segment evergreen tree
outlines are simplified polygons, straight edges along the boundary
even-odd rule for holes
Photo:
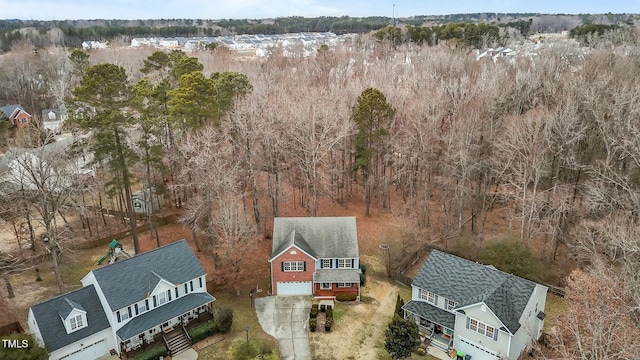
[[[414,348],[416,348],[419,344],[419,330],[417,324],[413,321],[403,319],[396,315],[393,318],[386,331],[385,336],[385,349],[390,354],[393,359],[403,359],[409,357]]]

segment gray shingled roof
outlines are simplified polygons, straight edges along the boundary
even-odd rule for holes
[[[93,285],[90,285],[74,291],[66,293],[32,306],[31,309],[35,318],[43,340],[49,351],[54,351],[106,329],[110,326]],[[67,310],[69,306],[67,300],[71,300],[71,304],[76,303],[82,306],[87,315],[87,327],[68,334],[59,313]]]
[[[0,111],[5,114],[5,115],[8,119],[13,113],[16,109],[16,108],[26,112],[26,111],[21,105],[17,104],[11,104],[13,105],[8,105],[0,107]]]
[[[142,333],[149,329],[198,307],[209,303],[216,300],[214,297],[207,293],[191,293],[145,313],[134,318],[116,332],[119,337],[123,341]]]
[[[102,267],[92,271],[102,290],[110,307],[114,311],[142,300],[153,290],[161,278],[173,284],[180,284],[201,276],[205,275],[205,271],[193,253],[185,239],[164,246],[138,255],[131,258]]]
[[[358,247],[356,223],[355,217],[294,217],[284,218],[280,217],[274,219],[273,241],[271,259],[293,244],[316,258],[339,258],[358,257]]]
[[[436,250],[433,250],[411,284],[459,303],[457,308],[484,302],[502,322],[512,334],[520,328],[519,320],[527,304],[536,285],[534,282],[500,271],[491,266],[487,266]]]
[[[78,303],[66,297],[65,296],[64,301],[61,305],[58,310],[59,315],[63,318],[67,318],[67,316],[74,310],[72,309],[77,309],[86,312],[86,310]]]
[[[434,306],[426,302],[422,301],[415,301],[411,300],[401,308],[412,313],[417,314],[426,319],[437,324],[444,326],[451,329],[455,329],[455,315],[443,309]]]
[[[345,282],[358,283],[360,282],[359,269],[316,269],[313,280],[315,282]]]

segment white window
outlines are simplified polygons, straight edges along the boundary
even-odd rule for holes
[[[352,259],[338,259],[338,268],[352,268]]]
[[[127,310],[126,309],[122,311],[120,311],[120,317],[121,321],[123,321],[129,318],[129,314]]]
[[[81,315],[82,314],[69,318],[70,323],[70,327],[71,331],[74,331],[83,327],[85,327],[84,326],[83,316]]]
[[[143,302],[138,305],[138,312],[141,313],[145,312],[149,309],[146,308],[146,304],[147,303]]]
[[[492,339],[494,339],[495,335],[495,329],[494,327],[477,320],[473,319],[470,319],[468,328],[473,331],[477,332],[488,337]]]
[[[161,292],[163,293],[158,294],[158,305],[163,304],[167,302],[167,296],[166,292]]]
[[[350,288],[352,285],[352,283],[340,282],[338,283],[337,284],[338,288]]]
[[[422,300],[425,300],[430,303],[435,304],[436,304],[435,294],[429,291],[422,289],[421,288],[421,293],[420,295]]]
[[[329,290],[327,289],[332,289],[332,284],[330,283],[321,283],[320,289]]]
[[[290,261],[288,262],[283,262],[283,271],[287,272],[304,271],[305,265],[303,261]]]
[[[456,307],[458,303],[449,299],[447,299],[446,304],[446,308],[447,310],[451,310],[455,308]]]
[[[331,266],[332,264],[331,265],[332,260],[330,259],[323,259],[322,262],[322,268],[329,268],[333,267]]]

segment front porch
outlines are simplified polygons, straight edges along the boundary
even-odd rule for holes
[[[405,319],[412,319],[417,323],[420,333],[421,340],[425,345],[437,348],[447,353],[453,347],[453,342],[455,323],[455,315],[451,313],[427,303],[423,301],[410,301],[401,308],[405,311]]]

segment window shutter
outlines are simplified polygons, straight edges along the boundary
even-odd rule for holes
[[[145,299],[146,310],[148,311],[149,309],[149,303],[148,299]]]
[[[178,287],[175,287],[175,294],[176,300],[179,296],[179,291]]]
[[[355,259],[351,259],[351,268],[355,268]]]
[[[132,311],[130,306],[127,308],[130,319],[132,316]]]
[[[153,302],[154,308],[157,307],[157,297],[155,296],[153,296]]]
[[[168,301],[171,301],[172,300],[171,295],[171,291],[169,290],[167,290],[168,296]]]
[[[184,285],[184,290],[185,296],[188,292],[188,286],[186,282]]]
[[[323,259],[320,259],[320,266],[321,264],[320,268],[323,269],[324,267],[324,263]]]
[[[138,304],[136,304],[134,305],[135,313],[137,316],[139,313]]]
[[[470,327],[470,319],[468,316],[466,319],[466,328],[469,329]]]
[[[117,321],[120,322],[121,322],[121,320],[120,311],[117,311]]]
[[[281,262],[281,271],[284,272],[284,262]]]
[[[199,287],[202,288],[203,286],[203,281],[201,277],[199,279]]]
[[[194,291],[193,288],[193,281],[190,281],[190,291],[194,292],[192,291]]]
[[[493,340],[496,341],[497,341],[498,337],[498,329],[494,328],[494,333]]]
[[[307,261],[303,262],[303,271],[306,271],[306,262]]]
[[[436,306],[438,303],[438,295],[436,294],[434,294],[434,299]]]

